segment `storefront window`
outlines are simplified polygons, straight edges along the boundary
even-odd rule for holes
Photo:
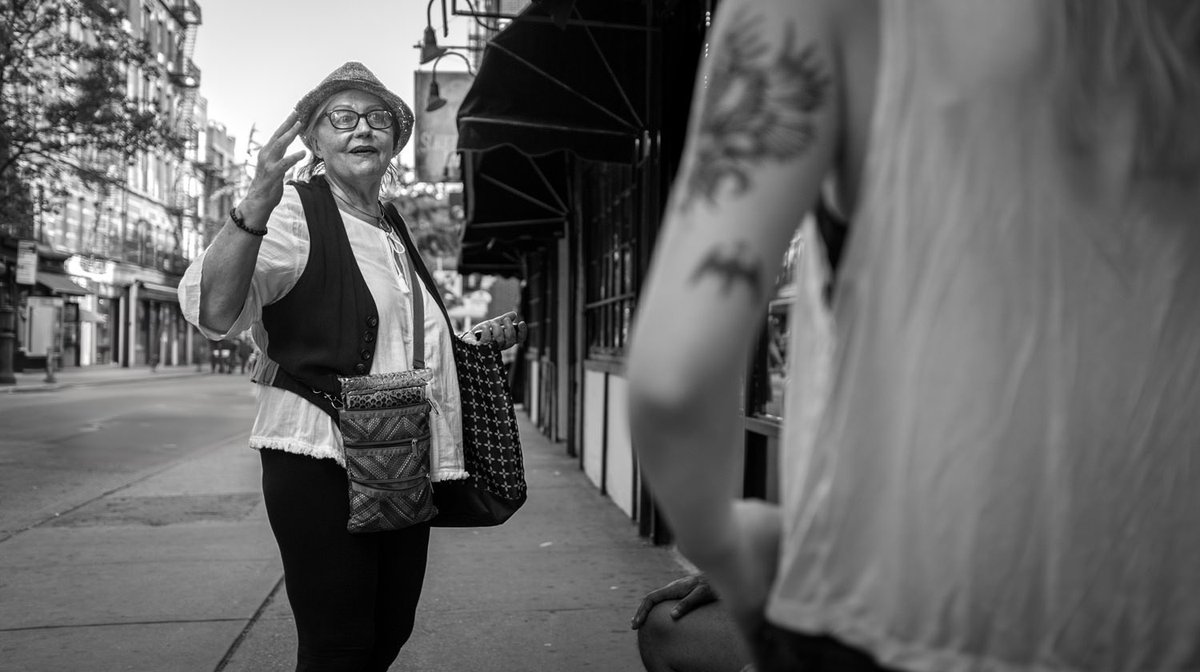
[[[586,206],[582,212],[591,213],[591,218],[584,226],[584,257],[586,264],[586,289],[585,320],[588,357],[619,357],[624,353],[631,326],[637,279],[638,210],[639,196],[635,168],[626,165],[597,163],[590,165],[584,176]]]
[[[777,279],[750,376],[749,402],[748,406],[751,415],[773,419],[781,419],[784,414],[784,405],[789,337],[790,309],[796,293],[797,267],[803,248],[804,241],[799,227],[786,252],[783,266]]]
[[[115,324],[118,318],[115,300],[104,298],[97,298],[97,317],[94,323],[96,351],[96,364],[109,364],[113,362],[112,341],[112,333],[111,324]]]

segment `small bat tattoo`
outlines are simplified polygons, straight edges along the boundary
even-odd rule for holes
[[[739,242],[734,250],[711,249],[689,277],[692,282],[697,282],[708,276],[715,276],[722,284],[722,293],[729,294],[737,283],[745,283],[755,299],[763,296],[761,265],[753,256],[745,242]]]

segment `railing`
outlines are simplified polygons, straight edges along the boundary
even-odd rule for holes
[[[202,18],[201,9],[198,3],[194,0],[165,0],[165,4],[168,11],[179,24],[186,25],[197,25],[202,23]]]
[[[200,87],[201,73],[200,69],[191,58],[184,59],[180,58],[174,61],[173,66],[169,72],[170,78],[173,83],[181,88],[190,89],[194,89]]]

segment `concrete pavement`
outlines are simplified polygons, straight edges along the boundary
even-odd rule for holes
[[[293,669],[295,632],[281,582],[282,572],[259,492],[259,465],[243,437],[201,452],[126,488],[108,494],[0,543],[0,672],[60,672],[66,670],[107,670],[269,672]],[[505,525],[488,529],[436,529],[431,543],[430,568],[414,634],[392,672],[486,671],[491,672],[636,672],[641,669],[628,620],[642,595],[682,572],[674,553],[641,540],[630,520],[592,486],[560,444],[548,443],[520,413],[530,494],[528,504]]]

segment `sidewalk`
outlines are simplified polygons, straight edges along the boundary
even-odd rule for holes
[[[195,365],[159,366],[155,372],[147,365],[126,368],[114,365],[95,365],[80,367],[69,367],[56,371],[54,375],[55,382],[46,382],[46,371],[30,369],[14,374],[17,384],[9,385],[0,385],[0,394],[9,393],[38,392],[52,391],[79,385],[95,385],[142,381],[151,378],[172,378],[210,373],[206,364],[201,371]]]
[[[47,672],[70,669],[220,672],[286,672],[294,668],[295,630],[281,582],[282,572],[259,492],[257,455],[241,439],[174,466],[128,488],[0,544],[0,671]],[[485,529],[436,529],[433,533],[428,573],[415,632],[391,672],[638,672],[641,668],[629,620],[643,594],[678,576],[682,571],[673,553],[639,538],[633,523],[591,485],[560,444],[548,443],[519,412],[530,493],[527,505],[503,526]]]

